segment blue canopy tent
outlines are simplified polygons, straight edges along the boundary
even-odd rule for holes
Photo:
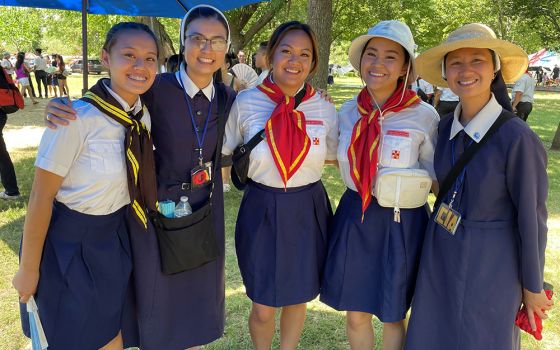
[[[270,0],[0,0],[0,6],[13,6],[67,10],[78,11],[82,13],[83,62],[87,62],[87,14],[112,14],[134,16],[166,17],[177,18],[182,18],[188,9],[200,4],[207,4],[215,7],[221,10],[228,10],[244,6],[250,4]],[[87,90],[88,83],[87,82],[87,64],[83,64],[83,93]]]

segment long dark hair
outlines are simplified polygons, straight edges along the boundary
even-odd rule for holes
[[[18,52],[17,56],[16,65],[16,69],[18,69],[19,70],[22,65],[23,63],[24,65],[25,53],[23,52]]]
[[[64,71],[65,67],[65,63],[62,56],[57,54],[56,59],[58,62],[57,61],[57,66],[61,72]]]

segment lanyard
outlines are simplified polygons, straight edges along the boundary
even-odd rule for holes
[[[463,183],[466,172],[467,167],[465,166],[455,181],[453,187],[453,192],[452,197],[449,203],[449,208],[452,209],[452,206],[456,196],[459,190]],[[452,164],[452,169],[455,165],[455,144],[456,138],[454,138],[451,142],[451,148],[452,158],[451,156]],[[473,141],[471,138],[468,144],[465,148],[465,150],[469,148],[471,145]],[[467,133],[466,136],[468,136]]]
[[[202,136],[199,135],[197,126],[194,117],[191,104],[188,95],[181,79],[179,79],[180,84],[184,92],[185,100],[187,104],[192,124],[193,129],[195,134],[198,145],[198,149],[195,149],[199,151],[199,165],[203,165],[203,143],[205,138],[210,117],[212,110],[212,106],[214,98],[211,98],[207,116],[205,122],[202,134]]]

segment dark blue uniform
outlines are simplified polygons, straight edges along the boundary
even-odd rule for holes
[[[128,314],[129,319],[124,330],[125,343],[129,346],[138,345],[144,350],[157,349],[183,349],[212,342],[223,334],[224,324],[224,249],[224,214],[221,172],[217,169],[212,169],[217,181],[212,196],[215,225],[220,254],[216,260],[195,269],[172,275],[162,275],[156,235],[152,225],[147,232],[131,221],[131,240],[134,260],[133,285],[134,296],[129,297],[132,302],[136,298],[135,305],[129,305],[129,311],[135,311],[137,319],[136,326],[134,312]],[[174,74],[166,73],[158,76],[151,89],[143,97],[151,116],[158,185],[158,201],[169,199],[177,203],[180,196],[187,195],[194,211],[205,204],[210,193],[209,187],[195,190],[181,190],[181,183],[190,182],[190,171],[198,162],[198,147],[184,93]],[[217,146],[218,106],[214,99],[203,147],[204,160],[209,162],[213,157]],[[202,93],[198,93],[190,100],[197,126],[202,133],[210,103]],[[227,102],[223,118],[227,118],[236,93],[227,87]]]
[[[451,235],[431,218],[424,244],[405,348],[409,350],[439,349],[476,350],[484,349],[510,350],[519,347],[519,331],[514,325],[514,319],[522,301],[522,287],[534,292],[541,292],[543,281],[544,257],[546,242],[546,202],[547,194],[546,153],[538,136],[519,118],[511,118],[495,133],[467,165],[465,178],[453,206],[463,217],[455,235]],[[449,138],[453,117],[441,120],[435,158],[435,169],[440,184],[452,167],[451,142]],[[462,132],[454,138],[470,137]],[[443,201],[449,203],[449,193]]]

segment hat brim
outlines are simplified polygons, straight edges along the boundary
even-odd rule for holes
[[[406,52],[405,45],[401,43],[393,38],[381,35],[361,35],[352,41],[348,51],[348,57],[351,64],[358,73],[361,74],[360,67],[360,62],[362,51],[364,47],[371,39],[377,37],[386,39],[398,43]],[[412,82],[416,80],[417,74],[417,65],[415,61],[414,53],[409,53],[410,58],[412,65],[411,73],[407,81]]]
[[[442,44],[433,48],[427,50],[420,54],[416,59],[416,68],[419,75],[425,80],[434,85],[441,87],[448,87],[447,81],[443,79],[441,66],[443,58],[450,52],[463,48],[484,48],[492,50],[497,53],[500,58],[501,68],[502,75],[506,83],[514,83],[524,74],[529,62],[527,53],[520,47],[512,43],[498,39],[490,39],[470,38]]]

